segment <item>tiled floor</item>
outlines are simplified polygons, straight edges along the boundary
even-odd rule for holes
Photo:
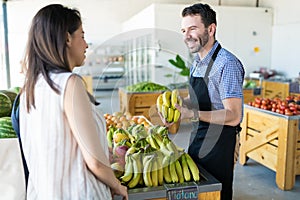
[[[276,176],[275,172],[250,159],[249,158],[246,165],[242,166],[238,162],[235,167],[234,182],[234,200],[296,200],[300,199],[300,176],[296,177],[295,185],[293,189],[289,191],[283,191],[278,188],[275,181]],[[111,113],[120,110],[119,105],[118,93],[115,89],[115,91],[99,91],[95,93],[96,99],[102,103],[98,108],[104,113]],[[189,126],[183,124],[180,128],[177,134],[174,134],[170,136],[175,143],[183,148],[187,147],[189,138]]]

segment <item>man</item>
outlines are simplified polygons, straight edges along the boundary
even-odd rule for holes
[[[232,190],[234,159],[234,153],[236,141],[236,135],[239,131],[243,113],[243,93],[242,86],[244,78],[244,70],[240,61],[231,53],[221,46],[215,37],[217,25],[215,12],[209,5],[199,3],[185,8],[182,12],[182,26],[181,30],[185,42],[191,53],[196,53],[194,62],[190,70],[190,83],[189,96],[184,99],[182,108],[177,104],[177,109],[181,110],[181,119],[188,118],[193,120],[193,131],[191,135],[190,144],[188,151],[196,163],[204,168],[222,183],[221,200],[232,199]]]

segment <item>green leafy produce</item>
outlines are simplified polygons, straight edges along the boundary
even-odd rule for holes
[[[168,90],[168,87],[155,83],[148,81],[144,81],[146,82],[142,82],[132,85],[126,87],[126,90],[130,92],[148,92],[161,91]]]

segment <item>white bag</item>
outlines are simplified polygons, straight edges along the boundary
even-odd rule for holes
[[[12,138],[8,139],[0,139],[0,200],[22,200],[26,198],[25,179],[24,172],[21,155],[18,138]]]

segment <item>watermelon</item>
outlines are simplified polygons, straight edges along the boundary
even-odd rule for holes
[[[1,117],[0,120],[0,138],[16,138],[17,136],[17,135],[12,126],[12,122],[11,117]]]
[[[0,92],[0,117],[9,116],[10,116],[12,108],[13,103],[12,102],[10,98],[5,94]]]
[[[0,117],[9,116],[11,115],[12,106],[15,99],[17,95],[17,93],[7,90],[0,90]]]

